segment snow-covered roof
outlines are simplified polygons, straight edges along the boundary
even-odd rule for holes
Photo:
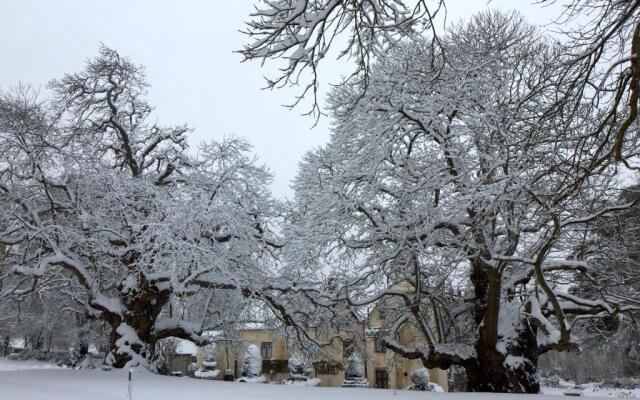
[[[9,343],[10,347],[17,349],[24,349],[26,345],[25,340],[24,338],[11,338]]]
[[[214,340],[217,339],[222,339],[225,337],[224,332],[225,331],[217,330],[212,330],[210,331],[204,331],[202,334],[202,335]]]
[[[246,323],[241,323],[238,328],[240,330],[266,330],[275,329],[275,328],[267,323],[263,322],[244,322]]]
[[[188,340],[180,340],[177,344],[175,353],[181,355],[196,355],[197,353],[197,348],[196,344]]]

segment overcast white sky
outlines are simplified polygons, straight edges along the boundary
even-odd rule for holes
[[[257,0],[107,0],[0,0],[0,89],[7,89],[19,82],[28,82],[43,89],[49,80],[81,69],[84,60],[95,55],[100,41],[146,67],[147,75],[152,86],[149,93],[150,103],[156,107],[155,117],[163,124],[187,123],[195,129],[191,139],[192,144],[233,134],[244,136],[250,140],[259,159],[275,173],[274,194],[280,198],[292,195],[289,185],[295,175],[298,163],[305,152],[326,142],[330,122],[324,119],[312,130],[313,119],[300,115],[303,109],[291,111],[280,106],[291,101],[296,91],[263,91],[264,82],[262,78],[269,71],[256,63],[240,63],[241,57],[232,51],[240,49],[246,38],[239,32]],[[531,4],[533,0],[448,0],[448,21],[454,21],[488,7],[520,10],[532,23],[547,24],[559,9],[550,9]],[[340,74],[348,71],[346,65],[335,63],[324,67],[321,78],[324,83],[335,82]]]

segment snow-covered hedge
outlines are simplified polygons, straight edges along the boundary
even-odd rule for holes
[[[320,379],[316,378],[310,378],[313,372],[313,368],[307,356],[303,353],[299,351],[295,351],[291,356],[288,361],[289,377],[282,383],[289,385],[312,386],[318,386],[320,383]]]
[[[238,382],[251,383],[262,383],[266,382],[266,378],[261,375],[262,369],[262,359],[259,348],[254,344],[250,344],[246,350],[242,370],[242,378],[238,379]]]
[[[444,392],[443,388],[439,385],[430,382],[430,377],[429,372],[427,368],[421,368],[412,372],[410,379],[413,384],[407,388],[408,390],[419,391],[440,392]]]
[[[354,352],[349,356],[348,361],[347,367],[345,369],[345,379],[342,387],[368,387],[368,382],[364,376],[364,365],[359,355]]]

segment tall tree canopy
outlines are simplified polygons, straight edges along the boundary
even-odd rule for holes
[[[416,37],[425,30],[435,32],[434,20],[439,13],[444,13],[444,0],[419,0],[412,2],[401,0],[278,0],[261,3],[252,15],[245,32],[252,40],[239,52],[248,60],[259,59],[263,61],[281,58],[287,60],[288,64],[280,69],[280,74],[267,79],[267,87],[272,88],[301,84],[303,90],[291,106],[297,105],[307,94],[313,97],[313,105],[309,113],[320,114],[318,91],[319,85],[318,68],[336,41],[340,42],[340,37],[344,36],[346,40],[337,57],[354,60],[357,68],[351,77],[366,83],[371,62],[384,55],[389,47],[407,37]]]
[[[440,40],[446,19],[446,5],[457,0],[368,0],[364,1],[316,0],[280,0],[276,1],[259,1],[246,30],[249,41],[240,52],[249,60],[284,59],[288,64],[280,68],[281,74],[268,80],[268,87],[302,84],[304,90],[294,103],[295,106],[311,90],[313,94],[313,112],[320,113],[318,94],[318,71],[331,48],[346,43],[339,53],[340,57],[346,56],[355,61],[355,70],[344,82],[358,82],[361,90],[366,90],[370,68],[376,60],[384,60],[388,50],[400,43],[413,40],[425,33],[437,61],[430,66],[434,71],[456,58],[450,59]],[[557,80],[563,81],[562,92],[555,93],[553,102],[548,103],[546,113],[563,113],[567,119],[580,120],[580,114],[575,114],[586,102],[602,110],[599,124],[594,125],[589,133],[602,143],[602,148],[593,157],[597,163],[604,166],[613,160],[635,168],[623,155],[622,149],[629,132],[638,120],[640,100],[640,0],[538,0],[539,6],[553,6],[560,10],[552,25],[562,49],[559,55]]]
[[[0,241],[7,249],[1,265],[3,272],[25,277],[4,285],[0,296],[19,296],[41,287],[72,279],[83,289],[74,299],[84,307],[88,316],[106,321],[112,326],[110,362],[116,366],[147,365],[158,339],[174,336],[200,341],[201,321],[182,319],[172,306],[197,293],[199,289],[242,288],[249,291],[254,283],[264,284],[270,272],[269,250],[272,236],[267,219],[274,214],[275,204],[269,193],[270,173],[249,155],[250,146],[242,139],[232,138],[200,145],[197,158],[188,153],[187,126],[163,126],[150,122],[151,107],[145,99],[147,85],[142,68],[104,46],[95,59],[89,60],[82,71],[51,82],[53,98],[40,102],[28,89],[0,96],[0,196],[3,206],[0,212]]]
[[[384,327],[386,347],[406,357],[420,360],[429,368],[459,365],[466,369],[471,391],[538,392],[536,366],[539,355],[551,350],[572,350],[576,345],[572,336],[572,324],[583,318],[616,316],[638,310],[638,303],[619,292],[598,290],[598,259],[577,253],[589,226],[603,216],[630,207],[634,202],[616,202],[619,191],[613,181],[614,168],[595,162],[603,144],[589,133],[600,123],[601,110],[587,102],[570,116],[546,113],[566,86],[558,74],[562,49],[543,40],[518,14],[487,13],[480,14],[440,36],[441,49],[434,48],[428,40],[416,40],[398,45],[371,68],[366,89],[357,85],[337,86],[330,95],[329,108],[335,124],[329,144],[306,157],[295,185],[299,215],[290,229],[292,261],[308,271],[329,270],[344,277],[329,303],[325,295],[309,300],[316,305],[343,306],[346,311],[378,302],[390,302],[394,315]],[[397,340],[400,330],[409,324],[422,334],[418,346],[406,346]],[[568,289],[576,282],[588,281],[593,291],[584,297]],[[637,153],[638,142],[630,139],[622,152],[626,159]],[[441,50],[447,54],[447,61],[434,70]],[[395,289],[394,283],[409,282],[411,291]]]

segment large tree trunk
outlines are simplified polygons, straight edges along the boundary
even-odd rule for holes
[[[536,368],[537,360],[531,360],[524,357],[510,356],[506,357],[498,351],[489,352],[479,359],[478,364],[466,366],[465,368],[468,382],[468,390],[474,392],[530,393],[539,393],[540,388],[536,375]],[[508,359],[513,359],[516,363],[509,364]]]
[[[169,299],[169,293],[160,291],[143,281],[134,293],[129,289],[123,297],[128,300],[121,302],[125,307],[123,316],[109,321],[112,327],[110,344],[112,349],[107,357],[106,362],[116,368],[131,367],[150,367],[150,361],[153,355],[157,338],[154,330],[156,321],[162,309]]]
[[[115,368],[134,367],[148,367],[155,347],[155,342],[152,338],[151,329],[144,328],[148,323],[148,318],[144,316],[131,316],[124,321],[117,325],[112,327],[111,340],[111,350],[107,358],[107,363],[111,365]]]
[[[480,261],[472,263],[471,280],[474,286],[476,301],[474,309],[474,317],[478,333],[476,345],[477,360],[465,366],[468,380],[468,391],[477,392],[539,393],[539,385],[536,374],[538,353],[537,348],[536,328],[527,322],[520,312],[520,304],[517,299],[512,299],[502,287],[500,274],[496,270]],[[504,337],[506,326],[509,337]]]

